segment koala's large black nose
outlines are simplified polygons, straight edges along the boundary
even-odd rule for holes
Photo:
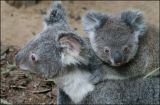
[[[119,52],[117,51],[113,53],[112,56],[113,59],[115,63],[121,63],[122,61],[122,54]]]

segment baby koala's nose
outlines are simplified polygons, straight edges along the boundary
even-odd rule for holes
[[[122,58],[123,58],[121,53],[117,51],[112,54],[113,61],[114,59],[115,64],[120,64],[122,62]]]

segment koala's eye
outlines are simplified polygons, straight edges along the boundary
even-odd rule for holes
[[[32,53],[30,56],[31,61],[33,62],[37,62],[38,60],[38,59],[37,55]]]
[[[129,47],[125,47],[123,51],[125,52],[123,53],[128,53],[129,51]]]
[[[111,50],[107,47],[105,47],[104,50],[105,53],[109,53],[110,51]]]
[[[32,61],[35,61],[36,59],[34,55],[31,55]]]

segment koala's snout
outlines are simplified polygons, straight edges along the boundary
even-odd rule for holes
[[[24,70],[28,70],[30,68],[24,64],[22,64],[22,62],[23,58],[22,60],[23,56],[20,55],[22,54],[17,53],[19,54],[16,54],[15,58],[16,66],[21,69]]]
[[[118,51],[115,51],[112,55],[113,62],[116,64],[121,64],[123,62],[123,58],[122,54]]]

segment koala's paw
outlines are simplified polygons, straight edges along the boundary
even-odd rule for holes
[[[98,71],[99,72],[95,72],[95,73],[91,75],[89,79],[92,84],[96,84],[102,80],[102,76],[100,72]]]

